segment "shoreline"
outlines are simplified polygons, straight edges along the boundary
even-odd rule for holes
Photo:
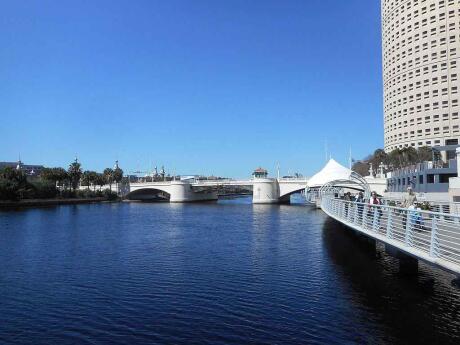
[[[54,199],[26,199],[18,201],[0,201],[0,210],[5,209],[19,208],[38,207],[54,206],[65,205],[69,205],[84,204],[106,202],[119,202],[119,200],[110,200],[101,196],[100,198],[76,198]]]

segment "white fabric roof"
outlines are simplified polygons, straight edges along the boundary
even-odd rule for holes
[[[329,182],[337,180],[349,180],[351,176],[352,172],[351,170],[343,166],[331,158],[322,170],[309,179],[308,183],[308,187],[311,188],[316,187],[320,187]]]

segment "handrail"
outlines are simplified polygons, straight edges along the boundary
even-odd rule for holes
[[[427,211],[416,209],[410,209],[385,205],[372,205],[368,203],[361,203],[340,199],[325,195],[321,200],[321,207],[326,214],[348,226],[378,240],[393,246],[420,259],[460,275],[460,215],[448,213]]]

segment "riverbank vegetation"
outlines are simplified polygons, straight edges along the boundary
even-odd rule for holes
[[[0,201],[16,201],[34,199],[68,199],[77,198],[81,199],[98,198],[103,198],[107,200],[115,200],[119,198],[118,193],[112,190],[112,185],[122,183],[123,171],[117,166],[113,169],[109,168],[105,169],[103,173],[98,173],[94,171],[83,171],[79,162],[76,160],[69,165],[67,170],[60,167],[48,168],[44,168],[39,176],[27,176],[22,170],[9,167],[0,169]],[[108,184],[109,188],[102,188]]]
[[[416,149],[412,147],[397,149],[387,153],[382,149],[375,150],[374,153],[359,161],[355,161],[352,167],[352,170],[357,172],[363,176],[368,176],[371,163],[372,165],[373,171],[376,172],[381,164],[383,164],[385,172],[394,170],[403,167],[413,165],[417,163],[439,159],[439,152],[427,146]]]

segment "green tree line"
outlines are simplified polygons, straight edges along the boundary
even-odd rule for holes
[[[76,198],[106,197],[112,199],[117,198],[116,194],[112,192],[112,185],[121,183],[123,176],[123,170],[117,166],[115,169],[107,168],[101,174],[94,171],[83,171],[79,162],[75,160],[69,166],[67,170],[60,167],[48,168],[44,168],[38,178],[29,178],[23,171],[10,167],[6,167],[0,170],[0,200],[8,200],[15,201],[23,199]],[[109,185],[109,191],[101,191],[100,186]],[[87,187],[86,190],[78,189],[79,185]]]
[[[412,147],[397,149],[387,153],[382,149],[375,150],[374,153],[361,160],[354,163],[351,169],[361,174],[359,175],[365,176],[369,175],[369,169],[371,163],[375,172],[382,162],[385,167],[385,171],[392,171],[396,169],[412,165],[426,161],[436,160],[440,159],[439,152],[427,146],[416,149]]]

